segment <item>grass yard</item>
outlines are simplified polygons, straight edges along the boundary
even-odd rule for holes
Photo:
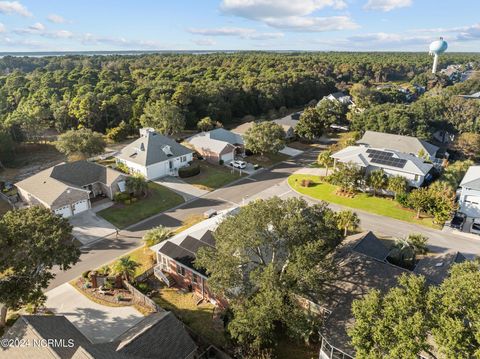
[[[196,304],[191,293],[183,293],[173,288],[167,288],[165,287],[161,289],[158,297],[153,298],[158,305],[166,310],[172,311],[177,317],[194,331],[211,343],[217,346],[222,347],[226,345],[226,338],[223,330],[213,322],[213,314],[214,306],[209,303]]]
[[[256,164],[263,167],[269,167],[277,163],[287,160],[290,156],[281,153],[278,153],[274,154],[266,154],[263,156],[257,154],[246,157],[246,161],[255,165]]]
[[[305,344],[293,342],[288,338],[284,338],[279,340],[277,346],[274,350],[274,357],[278,359],[317,359],[319,354],[319,345],[312,345],[308,346]]]
[[[200,161],[196,162],[200,165],[200,173],[195,176],[186,178],[182,178],[182,180],[199,188],[208,191],[212,191],[225,185],[241,177],[236,170],[233,174],[230,169],[224,166],[211,164],[206,161]]]
[[[97,213],[100,216],[121,229],[154,215],[181,204],[184,202],[183,197],[167,188],[152,182],[148,183],[149,193],[146,198],[141,198],[137,201],[128,205],[121,203],[116,203],[112,206]]]
[[[205,220],[203,214],[195,214],[197,215],[192,215],[186,218],[182,223],[182,225],[174,230],[174,234],[176,234],[180,233],[185,230],[202,221]]]
[[[136,277],[142,274],[153,266],[155,265],[155,253],[147,247],[143,246],[131,252],[124,255],[125,256],[130,256],[130,259],[138,263],[139,265],[135,270],[134,276]]]
[[[298,192],[312,197],[321,200],[356,209],[362,210],[376,214],[393,218],[404,221],[422,225],[429,227],[439,229],[438,225],[434,224],[431,217],[416,219],[415,217],[416,213],[411,210],[403,208],[395,201],[391,199],[376,197],[362,193],[358,193],[352,198],[345,197],[336,195],[336,186],[320,181],[318,176],[308,175],[293,175],[288,178],[288,182],[291,187]],[[308,179],[312,181],[310,187],[302,187],[300,184],[302,179]]]

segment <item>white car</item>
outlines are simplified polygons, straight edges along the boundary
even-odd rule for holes
[[[231,162],[230,161],[230,166],[232,166],[236,168],[243,169],[245,169],[247,164],[246,163],[245,161],[236,160]]]

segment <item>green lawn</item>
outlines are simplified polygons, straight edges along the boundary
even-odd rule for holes
[[[318,176],[308,175],[293,175],[288,178],[288,182],[291,187],[300,193],[322,200],[344,206],[362,210],[384,216],[390,217],[404,221],[418,224],[433,228],[439,228],[439,226],[433,223],[432,218],[426,218],[416,219],[414,211],[403,208],[395,201],[391,199],[376,197],[362,193],[358,193],[352,198],[345,197],[336,195],[336,191],[337,187],[327,183],[320,181]],[[310,179],[312,182],[310,187],[302,187],[300,184],[302,179]]]
[[[247,162],[254,164],[256,164],[263,167],[269,167],[275,164],[283,161],[289,158],[290,156],[281,153],[278,153],[274,154],[266,154],[262,156],[258,154],[249,156],[246,159]]]
[[[204,190],[211,191],[215,189],[219,188],[241,177],[238,171],[232,172],[233,171],[224,166],[211,164],[205,161],[200,161],[196,162],[200,165],[200,173],[197,175],[192,177],[184,178],[182,180]]]
[[[211,343],[219,347],[224,347],[226,344],[226,339],[224,331],[217,325],[213,322],[213,314],[214,306],[209,303],[202,303],[197,306],[191,293],[183,293],[173,288],[167,288],[165,287],[160,290],[159,296],[153,298],[158,305],[164,309],[173,312],[178,318],[192,329],[192,330]]]
[[[116,203],[112,206],[99,212],[98,215],[99,215],[119,228],[124,228],[156,214],[178,205],[184,202],[183,197],[167,188],[152,182],[148,183],[149,191],[147,198],[141,198],[136,202],[126,205],[122,203]]]

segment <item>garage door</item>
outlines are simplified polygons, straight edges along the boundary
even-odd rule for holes
[[[54,209],[54,213],[62,216],[65,218],[67,218],[71,216],[72,214],[70,206],[65,206],[60,208],[59,208],[55,210]]]
[[[75,215],[84,211],[88,210],[89,206],[88,205],[88,200],[83,200],[78,202],[77,202],[72,205],[73,213],[73,215]]]
[[[465,196],[465,199],[462,204],[462,209],[461,207],[462,212],[472,217],[480,217],[480,197],[478,196],[473,196],[469,195],[471,196]]]
[[[228,163],[234,160],[234,152],[230,152],[230,153],[225,154],[221,156],[221,159],[225,162],[223,163]]]

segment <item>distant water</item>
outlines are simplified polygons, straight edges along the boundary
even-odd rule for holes
[[[212,50],[208,51],[200,50],[195,51],[193,50],[160,50],[156,51],[152,50],[147,51],[137,50],[132,50],[130,51],[67,51],[63,52],[59,51],[31,52],[0,52],[0,58],[5,56],[24,57],[37,57],[60,56],[90,56],[101,55],[106,56],[117,55],[130,56],[134,55],[153,54],[205,54],[221,52],[222,53],[235,53],[239,51],[233,50]]]

